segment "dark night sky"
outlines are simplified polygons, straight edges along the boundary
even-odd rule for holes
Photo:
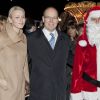
[[[49,6],[53,6],[56,7],[59,12],[59,15],[63,10],[64,12],[64,8],[67,3],[70,2],[81,1],[79,0],[11,0],[13,1],[7,0],[0,0],[0,14],[7,15],[10,8],[15,5],[18,5],[24,8],[26,12],[26,17],[32,17],[34,19],[41,20],[41,17],[44,9]],[[80,0],[83,1],[85,0]]]
[[[13,1],[7,0],[0,0],[0,14],[2,14],[7,15],[10,8],[11,7],[15,5],[18,5],[24,8],[26,12],[26,16],[29,17],[31,17],[35,19],[41,19],[42,14],[44,9],[49,6],[53,6],[56,7],[60,14],[62,12],[67,1],[65,0],[11,0]]]

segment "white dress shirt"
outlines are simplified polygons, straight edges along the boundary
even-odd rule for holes
[[[56,43],[58,35],[57,31],[55,30],[51,32],[49,31],[45,28],[42,29],[44,30],[42,30],[44,34],[48,41],[50,41],[51,37],[50,33],[53,33],[55,38],[55,43]]]

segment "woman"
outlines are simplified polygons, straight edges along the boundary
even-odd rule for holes
[[[25,83],[28,83],[29,81],[28,65],[27,62],[27,51],[26,38],[22,31],[22,29],[25,23],[25,12],[23,8],[16,6],[15,6],[11,8],[8,15],[7,22],[4,29],[0,33],[0,100],[25,100]]]
[[[69,49],[68,62],[66,68],[67,72],[66,70],[66,79],[67,83],[66,94],[66,100],[70,100],[70,86],[72,78],[72,72],[73,64],[73,60],[75,52],[75,49],[77,41],[78,36],[77,31],[77,24],[74,20],[70,20],[67,22],[66,29],[66,35],[68,35],[70,39],[70,45]]]

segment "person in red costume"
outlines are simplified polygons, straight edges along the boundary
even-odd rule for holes
[[[85,21],[84,25],[84,29],[82,34],[79,38],[76,46],[74,60],[72,76],[71,91],[71,96],[70,100],[100,100],[100,6],[95,6],[89,10],[85,16],[84,21]]]

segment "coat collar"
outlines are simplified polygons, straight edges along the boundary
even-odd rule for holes
[[[13,42],[23,41],[24,39],[24,35],[22,30],[21,29],[19,33],[16,33],[13,29],[11,24],[9,23],[7,23],[6,26],[6,30],[9,37]]]
[[[42,29],[38,29],[38,33],[40,33],[36,35],[38,36],[44,36]],[[56,30],[58,34],[58,38],[60,39],[62,38],[62,33],[58,30]],[[59,37],[60,37],[61,38],[59,38]]]

